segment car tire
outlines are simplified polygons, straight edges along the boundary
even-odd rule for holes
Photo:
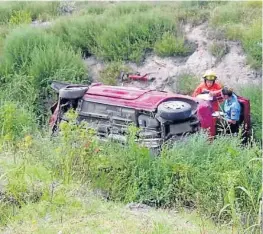
[[[59,90],[59,96],[60,98],[69,99],[77,99],[83,97],[83,96],[86,92],[88,89],[88,87],[65,87],[67,88],[63,88]]]
[[[157,112],[160,117],[166,120],[168,120],[177,121],[186,119],[190,117],[192,113],[192,109],[190,104],[186,102],[182,101],[178,101],[172,100],[174,101],[168,101],[161,103],[158,107]]]

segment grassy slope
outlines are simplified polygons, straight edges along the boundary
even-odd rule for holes
[[[9,96],[13,81],[23,91],[26,84],[31,83],[33,74],[34,82],[43,84],[43,77],[45,82],[66,72],[64,68],[64,61],[58,52],[59,69],[55,67],[51,74],[46,75],[43,71],[50,66],[49,58],[43,66],[40,58],[33,64],[30,59],[37,51],[50,44],[59,51],[68,50],[68,62],[75,56],[80,59],[76,52],[79,48],[86,53],[90,52],[110,60],[127,58],[127,42],[137,50],[128,59],[139,60],[144,56],[144,49],[154,49],[162,54],[176,54],[178,48],[169,46],[170,42],[182,38],[180,34],[180,25],[174,23],[180,21],[196,24],[210,19],[212,26],[217,27],[225,32],[226,37],[234,39],[233,35],[240,37],[245,50],[252,58],[251,62],[257,67],[261,59],[258,52],[259,32],[261,23],[256,20],[249,22],[243,20],[250,16],[251,11],[242,11],[247,8],[253,10],[252,18],[258,17],[259,11],[257,5],[242,3],[238,8],[226,6],[216,3],[206,3],[195,2],[191,3],[161,4],[163,11],[157,10],[155,4],[138,4],[133,9],[128,5],[117,6],[113,4],[108,8],[102,6],[85,4],[79,13],[65,24],[59,20],[52,31],[67,44],[60,43],[51,32],[47,39],[54,42],[34,45],[34,54],[29,46],[25,50],[27,55],[17,69],[12,61],[19,59],[20,55],[16,57],[16,50],[24,48],[18,42],[16,47],[11,45],[8,53],[6,49],[0,49],[0,57],[6,52],[11,59],[7,63],[14,72],[7,74],[7,78],[12,78],[12,82],[6,83]],[[59,229],[66,233],[110,233],[153,233],[174,233],[178,229],[182,228],[182,223],[177,221],[191,220],[192,225],[187,224],[185,228],[190,233],[198,233],[208,231],[214,232],[215,226],[193,214],[181,213],[174,216],[164,211],[152,211],[146,214],[134,213],[125,209],[123,204],[102,201],[87,192],[88,187],[84,185],[79,190],[80,185],[65,182],[65,177],[54,177],[61,183],[52,203],[50,199],[50,186],[55,178],[49,177],[50,169],[35,161],[31,168],[26,154],[36,157],[48,155],[56,157],[52,150],[60,150],[50,147],[50,151],[44,151],[45,145],[44,140],[40,138],[38,147],[17,153],[9,151],[12,147],[0,156],[3,165],[8,161],[6,157],[14,159],[19,154],[21,158],[19,164],[9,163],[9,192],[19,197],[23,193],[30,197],[31,202],[23,205],[21,210],[9,205],[5,213],[5,204],[1,203],[2,212],[0,216],[9,227],[4,227],[5,232],[20,233],[28,233],[33,232],[46,233],[48,229],[50,233],[58,233]],[[0,48],[6,34],[13,29],[13,25],[7,24],[13,15],[13,22],[23,23],[28,21],[28,14],[17,15],[5,10],[10,8],[17,10],[22,9],[30,11],[31,20],[45,18],[49,19],[59,15],[53,11],[53,6],[47,5],[42,8],[32,7],[28,5],[14,5],[0,6],[0,11],[7,14],[1,14],[0,20],[3,24],[0,29]],[[19,133],[23,134],[31,128],[31,117],[24,117],[25,110],[22,111],[21,118],[15,113],[12,105],[7,104],[3,106],[8,116],[0,116],[7,121],[2,121],[1,132],[1,142],[12,144],[17,143],[16,134]],[[192,183],[188,188],[191,193],[195,188],[200,193],[207,194],[207,207],[214,206],[209,197],[215,196],[207,190],[212,183],[206,184],[203,174],[198,174],[199,178],[190,174]],[[254,194],[251,199],[247,199],[247,194],[239,191],[238,198],[234,198],[232,190],[227,190],[225,196],[225,202],[246,201],[243,205],[249,207],[251,201],[256,207],[253,214],[254,219],[258,204]],[[218,176],[222,176],[226,183],[235,183],[240,180],[239,176],[233,181],[220,171],[227,167],[230,175],[237,175],[241,171],[242,176],[247,180],[245,167],[240,166],[238,171],[233,169],[231,159],[229,164],[219,167]],[[195,159],[192,155],[188,162],[184,161],[184,157],[175,159],[180,163],[173,170],[179,170],[179,175],[193,165],[197,172],[203,169],[202,165],[195,165]],[[30,195],[33,191],[38,191],[38,186],[47,194],[39,201],[32,203]],[[234,158],[241,153],[241,149],[226,144],[227,154]],[[104,30],[103,35],[99,38],[103,25],[106,21],[111,24],[110,28],[120,36],[112,39],[111,31]],[[239,208],[231,202],[231,210],[227,209],[227,214],[238,220]],[[200,148],[195,153],[205,162],[206,158],[210,160],[210,151],[206,156],[207,148]],[[77,78],[83,76],[83,67],[79,61],[74,60],[78,68],[74,70]],[[95,19],[101,28],[95,28],[95,34],[91,33],[90,29],[94,29],[94,25],[90,24],[90,19]],[[244,180],[244,188],[250,187],[256,190],[258,186],[256,182],[248,183]],[[162,32],[171,29],[173,33],[163,38],[157,36]],[[42,51],[43,56],[52,57],[52,49]],[[136,29],[136,20],[146,22],[142,27]],[[32,101],[25,93],[20,94],[22,99]],[[61,173],[67,175],[69,168],[64,166]],[[254,160],[257,152],[252,151],[249,159]],[[127,35],[126,27],[131,27],[132,35]],[[156,13],[161,24],[153,20]],[[219,158],[221,153],[217,151],[215,146],[214,150]],[[258,165],[252,162],[251,170]],[[116,46],[112,49],[112,42],[116,41]],[[63,159],[62,154],[56,154],[61,156],[55,160]],[[57,168],[53,168],[51,175],[56,172]],[[34,97],[34,87],[30,93]],[[8,215],[7,219],[3,218],[3,214]],[[216,13],[210,18],[210,12]],[[27,169],[21,174],[21,168]],[[38,33],[39,38],[43,38],[41,33]],[[219,159],[218,164],[214,166],[222,165]],[[2,75],[7,70],[1,70]],[[39,175],[42,169],[44,175]],[[180,47],[179,52],[185,51]],[[25,192],[29,186],[29,193]],[[221,203],[217,210],[222,208]],[[23,219],[24,225],[19,222]],[[235,23],[234,27],[228,26]],[[117,180],[114,185],[119,185]],[[35,9],[39,9],[40,15]],[[183,155],[184,149],[180,149]],[[36,176],[37,180],[31,180]],[[183,229],[181,233],[187,233]],[[139,19],[134,20],[138,15]],[[231,5],[236,3],[226,3]],[[13,38],[17,36],[13,33]],[[140,36],[138,41],[135,39]]]
[[[87,188],[83,188],[86,190],[80,195],[74,195],[75,205],[69,204],[62,208],[56,208],[56,211],[50,211],[52,205],[46,202],[42,202],[35,204],[30,204],[23,207],[18,213],[15,221],[9,222],[8,227],[2,229],[2,233],[18,233],[22,234],[37,233],[59,233],[59,232],[71,234],[76,233],[99,233],[130,234],[134,233],[153,234],[169,234],[176,233],[180,234],[210,233],[231,233],[225,228],[221,228],[217,227],[208,220],[201,218],[198,214],[185,211],[176,212],[172,211],[149,209],[151,210],[131,210],[124,205],[119,203],[105,202],[95,197],[87,192]],[[77,193],[76,185],[70,189],[70,193]]]

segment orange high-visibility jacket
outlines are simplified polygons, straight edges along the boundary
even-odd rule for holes
[[[195,97],[200,94],[204,92],[205,91],[219,91],[223,88],[222,87],[219,83],[214,83],[211,87],[207,87],[205,83],[203,81],[195,90],[192,96]],[[217,101],[214,101],[212,105],[214,111],[218,111],[219,109],[219,105]]]

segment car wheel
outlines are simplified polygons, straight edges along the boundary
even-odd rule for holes
[[[192,110],[191,105],[186,102],[180,101],[169,101],[161,103],[158,107],[158,112],[159,116],[163,118],[163,119],[177,121],[186,119],[190,117],[192,113]]]
[[[63,88],[59,90],[59,97],[61,98],[70,99],[74,99],[81,98],[85,93],[88,89],[88,87],[65,87],[67,88]]]

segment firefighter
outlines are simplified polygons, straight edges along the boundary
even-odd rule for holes
[[[195,90],[192,96],[195,97],[200,94],[208,94],[213,97],[221,93],[222,87],[218,82],[216,82],[217,77],[216,73],[210,70],[207,70],[203,76],[204,82],[201,83]],[[214,111],[218,111],[219,109],[219,104],[217,101],[213,101],[212,103],[212,107]]]

